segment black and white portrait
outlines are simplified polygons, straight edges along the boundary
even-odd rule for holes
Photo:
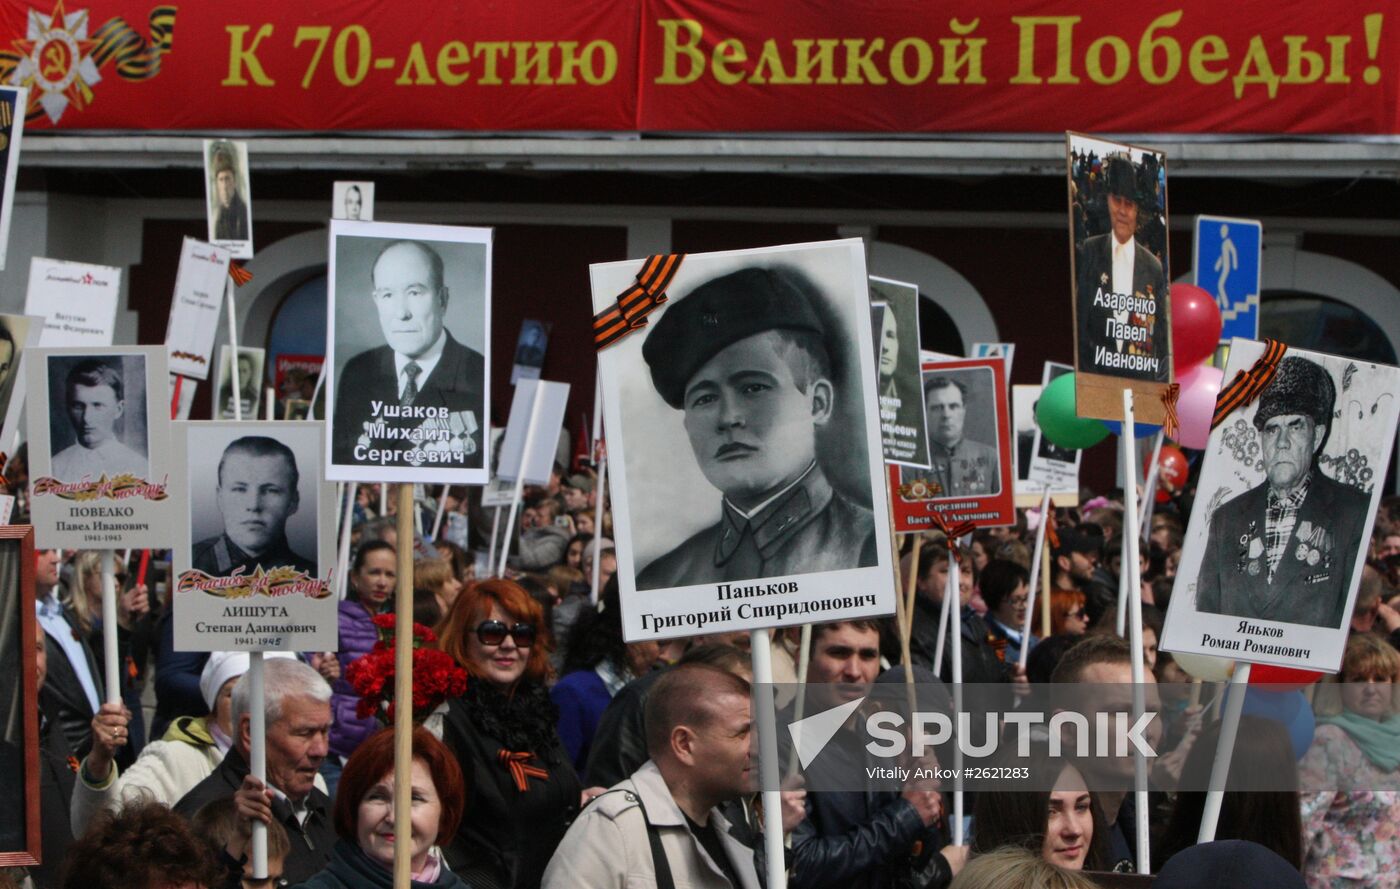
[[[146,356],[139,354],[100,356],[49,355],[46,366],[50,409],[48,420],[52,475],[64,482],[128,475],[144,480],[150,473],[146,407]]]
[[[42,319],[21,315],[0,314],[0,420],[4,422],[0,435],[0,449],[13,449],[13,443],[18,433],[19,418],[24,399],[24,390],[19,384],[21,356],[25,349],[36,344],[43,324]]]
[[[540,379],[549,337],[550,323],[535,319],[525,319],[522,323],[515,351],[511,377],[512,386],[521,379]]]
[[[216,578],[286,567],[317,576],[317,483],[320,455],[319,428],[306,423],[306,428],[268,425],[263,423],[191,423],[184,425],[192,538],[191,566]]]
[[[871,276],[869,285],[872,299],[877,299],[886,306],[876,338],[876,360],[878,364],[878,391],[883,450],[886,461],[903,465],[925,467],[929,465],[928,437],[920,381],[920,337],[918,319],[918,289],[916,285]]]
[[[858,240],[688,256],[668,291],[669,301],[649,318],[647,326],[600,353],[614,494],[620,571],[634,579],[637,593],[709,586],[768,578],[795,578],[794,593],[818,593],[828,580],[820,576],[876,567],[887,557],[888,529],[876,487],[883,481],[867,286]],[[594,306],[623,290],[636,263],[594,265]],[[697,592],[688,601],[697,606],[706,592]]]
[[[994,495],[1001,491],[1003,482],[997,442],[997,392],[993,372],[985,367],[953,370],[934,369],[923,372],[923,402],[927,416],[930,457],[930,469],[906,469],[901,472],[902,480],[927,479],[939,497],[966,497]]]
[[[374,217],[374,197],[375,183],[371,181],[335,181],[333,185],[333,198],[331,218],[355,221],[372,221]]]
[[[324,424],[314,421],[201,422],[175,424],[176,452],[188,490],[187,507],[174,537],[173,567],[177,578],[172,597],[175,644],[181,650],[324,650],[336,644],[336,599],[330,582],[335,563],[335,490],[324,479]],[[253,631],[248,623],[227,620],[230,602],[251,606],[275,605]]]
[[[1339,664],[1349,614],[1395,436],[1399,369],[1289,348],[1274,367],[1271,378],[1254,401],[1231,412],[1211,434],[1171,604],[1165,640],[1183,650],[1313,669],[1334,669]],[[1224,379],[1249,368],[1265,349],[1259,342],[1234,340]]]
[[[265,349],[239,346],[237,352],[237,372],[240,402],[236,414],[233,389],[234,382],[232,351],[228,345],[220,345],[216,377],[216,419],[231,420],[238,418],[246,420],[258,419],[265,371]]]
[[[488,363],[491,230],[487,229],[421,225],[332,221],[332,253],[327,385],[334,394],[331,436],[331,478],[372,481],[450,480],[457,484],[486,482],[484,429],[489,417]]]
[[[248,259],[253,256],[251,195],[246,143],[223,140],[204,140],[204,160],[208,214],[208,241],[229,250],[234,259]]]

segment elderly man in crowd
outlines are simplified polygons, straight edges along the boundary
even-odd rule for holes
[[[284,877],[292,884],[303,882],[324,867],[335,841],[328,797],[319,785],[318,769],[328,752],[328,738],[331,725],[330,686],[314,668],[293,659],[271,659],[264,664],[267,787],[250,775],[249,757],[251,748],[251,689],[247,674],[238,681],[233,690],[231,717],[236,733],[234,743],[216,770],[192,789],[175,805],[175,811],[190,819],[211,801],[232,797],[241,790],[268,794],[271,814],[292,837],[292,850],[284,864]]]

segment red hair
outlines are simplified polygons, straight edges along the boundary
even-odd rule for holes
[[[376,784],[394,770],[394,730],[386,727],[372,735],[361,744],[345,763],[336,794],[333,816],[335,830],[340,837],[353,844],[357,844],[358,810],[363,799]],[[465,784],[460,766],[446,746],[423,727],[417,725],[412,731],[412,758],[427,765],[441,806],[438,835],[434,844],[442,845],[456,834],[465,807]]]
[[[1086,603],[1086,596],[1082,591],[1074,590],[1054,589],[1051,594],[1050,610],[1052,634],[1060,634],[1066,632],[1065,623],[1068,613],[1076,607],[1083,609]]]
[[[542,683],[550,673],[549,653],[552,648],[542,606],[516,582],[502,579],[490,579],[474,583],[460,594],[436,629],[440,649],[450,655],[472,676],[480,678],[481,673],[470,657],[470,639],[479,623],[489,618],[493,605],[498,605],[515,621],[532,625],[536,630],[536,638],[528,653],[523,679]]]

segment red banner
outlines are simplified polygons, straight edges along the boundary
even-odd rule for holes
[[[1308,5],[1249,0],[1230,6],[1187,0],[1168,10],[1105,0],[963,0],[933,8],[914,0],[745,4],[724,0],[608,0],[589,4],[531,0],[419,5],[363,0],[146,5],[132,0],[96,1],[70,9],[58,0],[0,0],[0,78],[31,86],[30,126],[117,130],[828,132],[865,133],[1057,133],[1067,129],[1104,132],[1235,134],[1400,134],[1400,48],[1383,4],[1350,0]]]

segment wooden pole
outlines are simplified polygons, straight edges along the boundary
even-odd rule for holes
[[[1049,547],[1043,547],[1041,555],[1041,573],[1040,577],[1041,591],[1041,616],[1042,638],[1048,638],[1052,633],[1052,621],[1051,606],[1052,602],[1051,565],[1051,555]]]
[[[395,670],[394,699],[396,703],[394,727],[394,811],[396,827],[394,841],[394,884],[397,889],[410,889],[412,842],[411,820],[412,724],[413,578],[413,485],[401,484],[398,489],[397,528],[399,546],[397,552],[397,588],[395,606]]]

